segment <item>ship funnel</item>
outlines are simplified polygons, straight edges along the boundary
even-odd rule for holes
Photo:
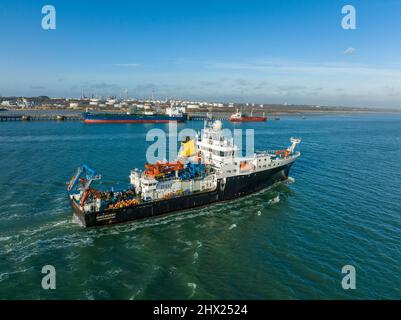
[[[179,157],[183,158],[187,158],[192,156],[196,154],[196,147],[195,140],[188,137],[187,136],[186,141],[181,143],[181,147],[179,153]]]

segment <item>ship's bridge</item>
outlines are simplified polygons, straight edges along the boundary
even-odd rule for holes
[[[218,121],[210,122],[212,121],[206,123],[201,139],[197,141],[197,147],[201,154],[204,161],[209,164],[218,168],[222,168],[223,167],[230,171],[234,172],[238,165],[238,161],[236,161],[237,155],[239,149],[234,143],[233,139],[225,137],[222,129],[222,125],[221,121],[217,120]]]

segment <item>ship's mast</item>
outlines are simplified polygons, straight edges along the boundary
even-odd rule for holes
[[[291,145],[291,146],[286,149],[291,153],[293,153],[294,150],[297,144],[299,144],[301,141],[301,139],[297,138],[293,138],[293,136],[290,140],[292,144]]]
[[[212,127],[213,123],[213,119],[212,110],[211,108],[208,108],[208,112],[206,114],[206,118],[204,123],[204,127],[205,129],[209,127]]]

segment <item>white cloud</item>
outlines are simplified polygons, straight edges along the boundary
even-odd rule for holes
[[[361,106],[377,106],[400,107],[401,92],[394,90],[389,92],[383,89],[386,84],[390,84],[394,87],[401,87],[401,66],[388,62],[370,64],[344,60],[340,61],[316,62],[301,60],[263,60],[223,61],[205,62],[204,66],[211,71],[211,74],[218,73],[223,73],[228,77],[234,78],[240,76],[254,85],[245,90],[249,97],[265,97],[265,101],[275,101],[282,99],[299,103],[303,102],[307,103]],[[268,80],[272,85],[262,87],[257,85],[258,81]],[[232,87],[226,90],[228,96],[237,88]],[[220,91],[225,90],[220,86]],[[320,91],[315,88],[322,88]],[[342,91],[337,90],[342,87]]]
[[[112,66],[123,67],[137,67],[141,66],[141,64],[135,63],[125,63],[121,64],[112,64]]]
[[[336,62],[322,63],[307,63],[298,61],[296,62],[283,63],[257,62],[243,63],[217,62],[207,63],[206,67],[213,69],[222,69],[244,71],[250,71],[262,73],[267,73],[272,76],[284,75],[290,78],[299,75],[311,77],[314,76],[336,76],[340,77],[344,76],[361,77],[392,77],[398,80],[401,79],[401,68],[379,67],[353,63]]]
[[[356,49],[351,47],[350,47],[346,49],[343,53],[346,55],[353,55],[356,51]]]

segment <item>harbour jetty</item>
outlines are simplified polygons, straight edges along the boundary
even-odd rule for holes
[[[55,121],[82,121],[83,119],[81,114],[66,114],[64,115],[46,114],[0,114],[0,121]]]
[[[34,112],[28,112],[24,113],[20,112],[2,112],[0,115],[0,122],[7,121],[83,121],[84,119],[82,113],[64,113],[58,114],[54,112],[44,112],[40,113]],[[187,119],[193,121],[203,121],[207,119],[207,112],[191,112],[187,114]],[[231,114],[223,112],[219,112],[217,113],[213,113],[213,118],[216,120],[222,120],[220,121],[228,120]]]

